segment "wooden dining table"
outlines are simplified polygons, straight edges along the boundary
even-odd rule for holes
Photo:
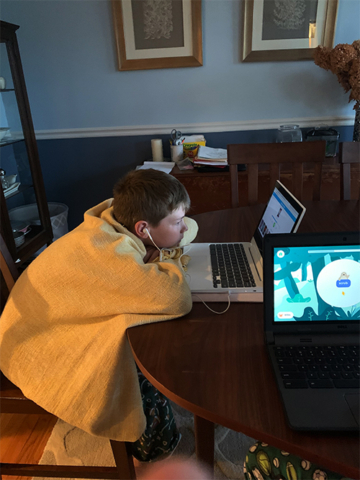
[[[213,313],[201,303],[194,303],[191,312],[182,318],[165,322],[147,324],[129,329],[127,334],[136,363],[150,382],[171,400],[194,414],[197,458],[212,466],[214,461],[214,425],[219,424],[274,446],[353,479],[360,479],[360,446],[358,433],[332,432],[302,432],[292,430],[288,425],[284,410],[264,344],[263,325],[263,303],[231,303],[229,310],[222,314]],[[195,242],[225,242],[247,241],[251,239],[265,205],[258,205],[199,214],[193,217],[198,222],[199,232]],[[298,232],[360,231],[360,216],[359,201],[319,201],[315,202],[304,202],[307,210]],[[211,308],[220,312],[227,306],[223,303],[211,303]]]

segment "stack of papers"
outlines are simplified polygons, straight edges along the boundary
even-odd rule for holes
[[[213,148],[204,146],[200,146],[196,157],[194,160],[194,164],[204,165],[217,166],[227,166],[227,150],[220,148]]]

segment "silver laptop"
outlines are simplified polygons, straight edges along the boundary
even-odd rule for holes
[[[264,240],[264,315],[265,341],[290,426],[296,430],[331,431],[350,431],[359,429],[360,403],[360,366],[359,357],[360,335],[360,232],[283,235],[269,235]]]
[[[230,296],[230,301],[244,301],[261,302],[263,298],[263,269],[262,248],[263,240],[266,234],[296,232],[305,212],[305,208],[285,187],[281,182],[277,181],[273,192],[256,229],[251,242],[210,244],[206,243],[194,243],[184,248],[184,253],[191,257],[186,275],[193,297],[193,301],[222,302],[227,302]]]

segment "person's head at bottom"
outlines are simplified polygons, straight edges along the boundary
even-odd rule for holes
[[[202,464],[192,459],[183,458],[179,458],[166,460],[152,464],[144,470],[143,475],[139,476],[139,480],[211,480],[214,478],[211,474],[210,469]]]

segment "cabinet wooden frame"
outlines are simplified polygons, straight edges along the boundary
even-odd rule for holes
[[[193,67],[202,66],[203,62],[202,55],[202,13],[201,0],[169,0],[172,2],[180,2],[183,9],[186,8],[189,14],[183,24],[184,46],[182,51],[180,48],[166,48],[166,40],[163,40],[165,48],[157,48],[153,49],[147,48],[142,50],[135,48],[135,39],[134,28],[134,18],[131,14],[132,10],[132,4],[131,0],[112,0],[115,36],[117,53],[118,67],[119,71],[188,67]],[[190,34],[191,41],[187,42],[185,32],[186,28]],[[137,0],[137,4],[144,3],[144,0]]]
[[[0,231],[13,258],[17,260],[19,265],[25,261],[43,246],[52,242],[53,236],[52,228],[39,157],[25,81],[16,33],[20,26],[2,21],[0,22],[1,32],[0,41],[5,44],[9,62],[12,79],[14,85],[16,100],[20,118],[25,145],[30,168],[36,201],[41,225],[27,237],[25,243],[17,248],[14,241],[13,233],[6,201],[2,187],[0,185],[0,210],[1,216]]]
[[[316,15],[316,21],[318,25],[317,34],[317,38],[311,39],[309,24],[309,37],[296,39],[292,39],[270,40],[264,41],[261,34],[264,18],[259,12],[263,12],[263,7],[265,0],[243,0],[243,27],[242,50],[242,56],[241,60],[245,62],[266,61],[282,61],[305,60],[312,60],[315,47],[321,45],[331,48],[334,46],[334,41],[336,24],[338,7],[338,0],[318,0],[318,11]],[[288,43],[291,41],[293,48],[288,48]],[[304,0],[306,4],[311,0]],[[252,33],[259,32],[257,36]],[[304,46],[305,41],[309,44]]]

